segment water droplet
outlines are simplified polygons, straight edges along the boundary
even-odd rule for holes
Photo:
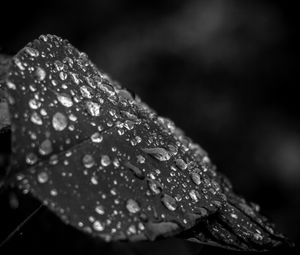
[[[50,195],[55,196],[59,195],[58,194],[57,190],[55,189],[53,189],[50,191]]]
[[[31,92],[35,92],[37,89],[36,84],[31,84],[30,83],[29,88]]]
[[[143,155],[138,155],[137,158],[137,162],[141,164],[145,163],[145,157],[141,156]]]
[[[169,195],[168,194],[164,194],[162,198],[161,199],[162,202],[167,209],[171,211],[175,211],[177,207],[177,204],[175,199]]]
[[[49,177],[47,173],[45,172],[40,172],[37,177],[38,182],[41,183],[46,183],[48,181]]]
[[[263,237],[261,234],[255,233],[253,236],[255,240],[260,241],[264,238]]]
[[[91,135],[91,138],[92,142],[97,143],[101,143],[103,139],[103,137],[99,132],[95,132],[95,133]]]
[[[82,159],[82,165],[83,163],[84,167],[89,168],[93,167],[95,163],[95,161],[92,155],[88,154],[85,154]]]
[[[40,67],[37,67],[36,71],[36,75],[37,79],[41,81],[45,79],[46,75],[46,73],[44,69]]]
[[[32,57],[38,57],[39,55],[39,51],[33,48],[29,47],[25,47],[25,51]]]
[[[126,206],[127,210],[131,213],[136,213],[140,211],[140,207],[138,203],[134,200],[132,199],[128,199],[126,203]]]
[[[134,124],[135,124],[133,121],[127,120],[124,122],[124,127],[128,130],[132,130],[134,128]]]
[[[42,125],[43,123],[42,119],[41,118],[38,114],[39,113],[33,112],[30,119],[31,121],[32,122],[37,125]]]
[[[177,155],[178,151],[178,147],[175,145],[170,145],[172,144],[168,145],[169,152],[173,155],[175,155],[173,156]]]
[[[163,148],[156,147],[158,148],[145,148],[141,150],[148,154],[149,154],[160,161],[166,161],[170,159],[170,155],[167,150],[166,150]]]
[[[191,174],[191,178],[196,185],[200,185],[201,183],[201,178],[199,174],[195,172],[192,172]]]
[[[103,231],[104,229],[104,225],[99,221],[94,221],[93,226],[94,230],[97,231]]]
[[[71,78],[73,81],[74,83],[75,81],[75,84],[79,85],[79,82],[78,75],[74,73],[69,73],[71,74]]]
[[[57,94],[57,98],[60,103],[64,106],[67,107],[71,107],[73,104],[73,102],[71,98],[68,94],[64,93],[60,93],[62,94]]]
[[[53,128],[57,131],[61,131],[65,129],[67,127],[68,121],[65,115],[59,112],[55,113],[52,119],[52,124]]]
[[[149,189],[155,194],[157,195],[161,193],[162,189],[162,187],[161,183],[156,180],[150,179],[147,180],[147,181]]]
[[[93,116],[99,116],[100,114],[100,105],[97,103],[91,101],[87,101],[89,102],[86,102],[87,109],[90,115]]]
[[[48,139],[45,140],[40,144],[39,149],[39,153],[42,155],[47,155],[51,153],[52,151],[52,144],[50,140]]]
[[[132,224],[132,225],[129,226],[127,230],[127,234],[130,234],[128,235],[132,234],[136,234],[137,230],[136,231],[136,226]]]
[[[30,153],[26,155],[26,163],[30,165],[34,165],[37,161],[38,159],[37,155],[33,153]]]
[[[11,89],[16,90],[16,85],[13,83],[9,81],[6,82],[8,88]]]
[[[62,81],[66,80],[68,75],[66,75],[68,74],[64,72],[60,72],[59,75],[59,76]]]
[[[54,65],[57,71],[59,71],[63,70],[63,66],[64,67],[62,62],[58,60],[55,60],[54,63]]]
[[[103,206],[101,205],[97,205],[99,206],[96,206],[95,210],[98,214],[103,215],[104,215],[105,211]]]
[[[30,108],[33,109],[37,109],[41,106],[41,102],[40,102],[35,99],[30,99],[28,103]]]
[[[109,165],[110,165],[111,161],[109,157],[109,156],[106,155],[102,155],[101,160],[101,165],[105,167]]]
[[[198,202],[198,198],[200,198],[200,196],[199,192],[193,189],[193,190],[190,191],[189,194],[191,198],[194,202]]]
[[[15,58],[14,61],[17,67],[22,71],[26,70],[25,69],[25,68],[19,58]]]
[[[129,162],[125,162],[127,163],[123,164],[133,172],[135,176],[141,179],[143,179],[145,177],[143,173],[140,169]]]
[[[80,89],[80,91],[83,97],[86,98],[90,98],[88,99],[92,98],[92,89],[86,86],[81,86]]]
[[[236,214],[232,213],[231,212],[230,216],[235,219],[238,219],[238,216]]]
[[[58,162],[58,156],[56,155],[52,155],[49,160],[49,164],[52,165],[56,165]]]
[[[69,119],[72,121],[77,121],[77,117],[73,114],[72,113],[69,115]]]
[[[179,158],[180,159],[176,159],[175,162],[176,165],[179,169],[184,170],[187,168],[187,165],[183,159]]]
[[[98,180],[96,176],[92,176],[91,179],[91,183],[94,185],[98,185]]]

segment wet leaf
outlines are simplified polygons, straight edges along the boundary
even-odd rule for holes
[[[201,242],[216,243],[224,247],[249,250],[260,250],[275,246],[285,241],[281,235],[271,233],[271,226],[256,212],[252,215],[246,203],[234,194],[228,184],[216,171],[205,151],[198,145],[194,143],[168,119],[160,117],[137,97],[133,95],[96,68],[84,53],[80,52],[66,41],[48,34],[29,44],[14,57],[5,82],[9,93],[12,139],[12,158],[10,175],[14,181],[25,193],[29,192],[43,202],[65,222],[81,230],[106,240],[153,240],[161,236],[169,236],[183,232],[186,238],[194,238]]]

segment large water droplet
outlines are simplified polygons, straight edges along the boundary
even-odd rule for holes
[[[180,159],[176,159],[175,162],[176,165],[179,169],[184,170],[187,168],[187,165],[183,159],[179,158]]]
[[[37,177],[38,182],[41,183],[46,183],[48,181],[49,177],[47,173],[45,172],[40,172]]]
[[[30,119],[31,121],[32,122],[37,125],[42,125],[43,123],[42,119],[41,118],[38,114],[39,113],[33,112]]]
[[[131,213],[136,213],[140,211],[140,207],[138,203],[134,200],[132,199],[128,199],[126,203],[126,206],[127,210]]]
[[[87,101],[89,102],[86,102],[87,109],[90,115],[93,116],[99,116],[100,114],[100,105],[97,103],[91,101]]]
[[[131,170],[134,174],[136,176],[141,179],[143,179],[145,177],[143,173],[140,169],[129,162],[126,162],[124,165]]]
[[[59,112],[55,113],[52,119],[52,124],[53,128],[57,131],[61,131],[65,129],[67,127],[68,121],[65,115]]]
[[[91,138],[92,142],[97,143],[101,143],[103,139],[103,137],[99,132],[95,132],[95,133],[91,135]]]
[[[34,165],[37,161],[38,159],[37,155],[33,153],[30,153],[26,155],[26,163],[30,165]]]
[[[62,81],[66,80],[68,75],[66,74],[68,73],[66,73],[62,71],[62,72],[59,73],[59,76]]]
[[[138,155],[137,158],[137,162],[141,164],[145,163],[145,157],[141,156],[143,155]]]
[[[201,183],[201,178],[199,174],[195,172],[192,172],[191,174],[191,178],[196,185],[200,185]]]
[[[149,189],[155,194],[157,195],[161,193],[162,189],[162,187],[161,183],[156,180],[150,179],[147,180]]]
[[[39,102],[39,101],[35,99],[30,99],[28,103],[30,108],[33,109],[37,109],[41,106],[41,102]]]
[[[190,191],[189,194],[191,198],[194,202],[198,202],[198,198],[200,198],[200,196],[199,192],[193,189],[193,190]]]
[[[177,204],[175,199],[171,196],[167,194],[164,194],[162,198],[161,199],[162,202],[167,209],[171,211],[175,211],[177,207]]]
[[[79,81],[80,82],[78,78],[78,74],[74,73],[71,72],[70,75],[71,75],[71,79],[72,79],[74,83],[75,81],[75,84],[79,85]]]
[[[16,85],[13,83],[9,81],[6,82],[8,88],[11,89],[16,90]]]
[[[170,155],[167,150],[166,150],[163,148],[156,147],[158,148],[146,148],[142,149],[144,152],[149,154],[160,161],[166,161],[170,159]]]
[[[17,67],[22,71],[26,70],[25,69],[24,65],[23,64],[20,60],[19,58],[14,58],[14,61]]]
[[[68,94],[64,93],[60,93],[62,94],[57,94],[57,98],[60,103],[64,106],[67,107],[71,107],[73,104],[73,102],[71,98]]]
[[[89,98],[92,98],[93,94],[92,96],[92,89],[86,86],[81,86],[80,89],[80,91],[83,97],[91,99]]]
[[[103,206],[101,205],[99,205],[95,207],[95,210],[98,214],[103,215],[104,215],[105,211]]]
[[[103,231],[104,229],[104,225],[99,221],[94,221],[93,226],[94,230],[97,231]]]
[[[36,75],[37,79],[41,81],[45,79],[46,75],[46,71],[42,68],[41,67],[37,67],[36,71]]]
[[[105,167],[109,165],[110,165],[111,161],[109,157],[109,156],[106,155],[102,155],[101,160],[101,165]]]
[[[89,168],[93,167],[95,163],[95,161],[92,155],[88,154],[85,154],[82,159],[82,165],[83,163],[84,167]]]
[[[51,153],[52,151],[52,144],[50,140],[48,139],[45,140],[40,144],[39,149],[39,153],[42,155],[47,155]]]
[[[57,60],[55,60],[54,63],[54,65],[57,71],[59,71],[63,70],[64,65],[63,64],[61,61]]]
[[[39,51],[33,48],[29,47],[25,47],[25,49],[26,53],[27,53],[32,57],[38,57],[39,55]]]

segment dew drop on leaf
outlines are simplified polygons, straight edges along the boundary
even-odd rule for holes
[[[14,90],[16,90],[16,85],[13,83],[9,81],[6,82],[8,88]]]
[[[166,149],[162,148],[143,148],[145,149],[141,149],[146,153],[149,154],[160,161],[166,161],[170,159],[170,155]]]
[[[111,164],[111,160],[110,160],[109,156],[105,155],[102,155],[101,158],[101,165],[105,167],[110,165]]]
[[[161,201],[167,209],[171,211],[175,211],[177,207],[177,204],[175,199],[171,196],[167,194],[164,194],[162,198],[161,197]]]
[[[101,143],[103,139],[103,136],[98,132],[96,132],[92,134],[91,137],[92,142],[97,143]]]
[[[156,193],[156,195],[161,193],[162,189],[162,187],[161,183],[156,180],[150,179],[148,181],[147,179],[149,188],[155,195]]]
[[[96,213],[98,213],[100,215],[104,215],[105,211],[103,206],[99,205],[98,206],[97,205],[95,209]]]
[[[37,177],[38,182],[41,183],[46,183],[48,181],[49,177],[47,173],[45,172],[40,172]]]
[[[180,158],[181,159],[176,159],[175,162],[176,165],[179,169],[184,170],[187,168],[187,165],[184,160]]]
[[[73,102],[71,98],[68,94],[64,93],[60,93],[62,94],[57,94],[57,98],[60,103],[64,106],[69,108],[70,107],[73,105]]]
[[[26,155],[26,163],[29,165],[33,165],[37,162],[38,158],[36,154],[32,153],[30,153]]]
[[[201,183],[201,178],[199,174],[195,172],[192,172],[191,174],[191,178],[196,185],[200,185]]]
[[[129,212],[134,214],[135,213],[139,212],[140,211],[140,207],[138,203],[134,200],[132,199],[128,199],[126,203],[126,207]]]
[[[51,153],[52,151],[52,142],[48,139],[45,140],[40,144],[39,149],[39,153],[42,155],[47,155]]]
[[[85,154],[82,159],[82,163],[84,167],[89,168],[93,167],[95,165],[95,161],[92,155],[88,154]]]
[[[198,192],[199,191],[197,191],[193,189],[189,192],[189,194],[191,198],[194,202],[198,202],[198,197],[200,197],[200,196]]]
[[[99,116],[100,114],[100,105],[97,103],[91,101],[87,101],[86,103],[87,109],[90,115],[93,116]]]
[[[33,112],[30,119],[32,123],[36,124],[37,125],[41,125],[43,124],[43,120],[42,119],[37,112]]]
[[[39,67],[37,67],[36,72],[36,76],[39,81],[43,81],[44,80],[46,76],[46,72],[43,68]]]
[[[41,104],[38,100],[34,99],[30,99],[28,103],[30,108],[33,109],[38,109],[41,105]]]
[[[103,231],[104,229],[104,225],[99,221],[94,221],[93,225],[93,229],[97,231]]]
[[[38,57],[39,55],[39,51],[33,48],[29,47],[25,47],[25,49],[26,53],[27,53],[32,57]]]
[[[62,131],[67,127],[68,123],[68,121],[65,115],[60,112],[58,112],[54,114],[52,120],[52,124],[53,128],[57,131]]]

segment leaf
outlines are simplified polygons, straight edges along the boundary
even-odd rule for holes
[[[108,241],[113,240],[153,240],[161,236],[168,236],[181,233],[187,238],[193,237],[202,242],[217,243],[223,247],[248,250],[261,250],[275,246],[286,241],[280,234],[271,234],[271,228],[257,212],[253,216],[244,210],[246,205],[241,198],[234,195],[227,181],[217,173],[205,151],[198,145],[194,143],[168,119],[160,117],[137,97],[133,95],[96,68],[86,55],[76,49],[65,40],[48,34],[29,44],[13,58],[6,81],[9,94],[12,136],[12,158],[10,174],[17,186],[41,200],[65,222],[81,230]]]

